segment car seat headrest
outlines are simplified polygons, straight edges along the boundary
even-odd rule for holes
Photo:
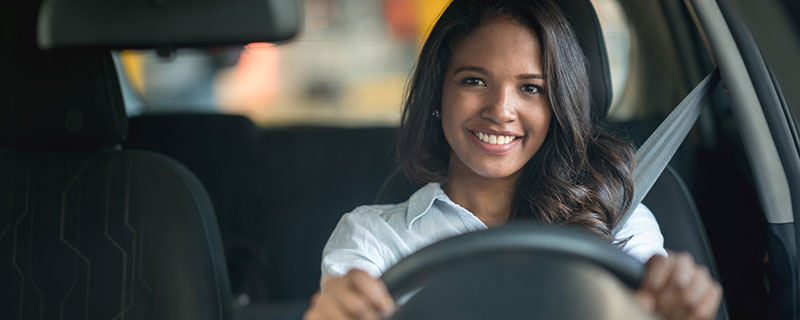
[[[0,70],[4,70],[0,76],[0,149],[13,149],[57,150],[108,147],[117,145],[125,139],[127,132],[127,121],[117,75],[111,53],[107,51],[72,51],[44,52],[36,46],[36,23],[38,8],[37,1],[11,1],[4,3],[0,9]]]
[[[573,27],[588,63],[589,78],[590,78],[593,102],[593,114],[596,119],[605,119],[606,114],[610,106],[612,98],[612,91],[608,59],[604,40],[601,27],[594,8],[589,0],[555,0],[562,10]]]
[[[44,0],[39,18],[39,45],[44,48],[86,47],[120,49],[153,48],[198,47],[246,44],[253,42],[276,42],[288,40],[298,33],[302,11],[299,0],[182,0],[127,1],[91,0]]]

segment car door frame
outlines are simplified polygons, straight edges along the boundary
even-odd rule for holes
[[[696,27],[705,37],[714,60],[721,71],[723,85],[727,88],[732,110],[741,134],[754,176],[754,181],[766,222],[768,239],[768,271],[770,298],[770,318],[798,318],[798,252],[797,240],[800,230],[796,226],[800,212],[800,141],[791,111],[776,77],[771,71],[750,31],[725,0],[685,0],[687,7],[694,14]],[[786,41],[796,41],[799,39],[787,37]]]

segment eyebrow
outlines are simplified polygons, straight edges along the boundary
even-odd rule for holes
[[[489,74],[488,70],[484,68],[476,66],[463,66],[456,69],[453,73],[454,75],[465,71],[471,71],[485,74]],[[516,78],[521,79],[544,79],[543,74],[521,74],[516,76]]]
[[[516,76],[519,79],[539,79],[544,80],[544,78],[542,74],[524,74]]]
[[[457,74],[461,72],[467,71],[471,71],[486,74],[488,74],[488,72],[485,68],[474,66],[464,66],[457,68],[453,73],[453,74]]]

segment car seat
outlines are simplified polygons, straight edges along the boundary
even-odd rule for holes
[[[60,319],[64,318],[97,319],[231,319],[230,295],[224,256],[214,211],[203,187],[187,169],[169,158],[150,152],[124,150],[119,146],[126,138],[127,122],[113,60],[109,51],[73,50],[45,52],[36,48],[36,23],[39,1],[4,1],[0,10],[0,110],[0,259],[0,307],[4,317],[12,319]]]

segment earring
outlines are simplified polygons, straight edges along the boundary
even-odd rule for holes
[[[440,119],[441,118],[439,110],[435,110],[432,112],[432,116],[436,118],[436,119]]]

